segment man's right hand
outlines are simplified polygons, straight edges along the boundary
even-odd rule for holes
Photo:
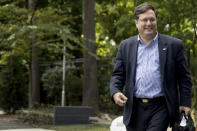
[[[116,104],[122,107],[126,104],[127,100],[127,98],[124,94],[123,96],[123,93],[119,92],[117,94],[116,92],[113,96],[113,98]]]

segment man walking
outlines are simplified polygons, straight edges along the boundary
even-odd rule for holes
[[[191,101],[191,89],[192,85],[187,63],[184,54],[184,50],[182,41],[176,38],[161,34],[157,32],[157,12],[153,5],[145,3],[136,7],[134,14],[136,27],[137,27],[139,34],[125,40],[120,44],[110,82],[110,92],[112,100],[119,106],[124,106],[123,121],[128,131],[166,131],[169,124],[173,125],[176,117],[180,111],[184,111],[187,115],[190,113]],[[123,87],[125,87],[125,93],[123,93]]]

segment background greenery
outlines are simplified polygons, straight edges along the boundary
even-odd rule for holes
[[[66,83],[66,105],[81,105],[83,80],[83,51],[84,47],[83,43],[82,26],[82,1],[78,0],[62,0],[58,1],[48,0],[38,0],[35,12],[28,10],[27,0],[0,0],[0,56],[0,105],[6,112],[12,112],[23,107],[28,107],[28,86],[30,71],[32,48],[32,36],[37,45],[37,51],[40,68],[40,87],[40,104],[49,105],[60,105],[61,101],[62,73],[62,50],[64,42],[66,42]],[[93,55],[97,58],[98,65],[97,70],[98,75],[99,107],[100,111],[104,111],[112,113],[119,113],[122,109],[117,107],[111,102],[109,94],[109,86],[110,76],[113,68],[114,58],[118,47],[121,41],[129,37],[138,34],[134,23],[133,12],[136,6],[145,0],[136,0],[131,1],[119,0],[95,0],[95,21],[97,53]],[[186,51],[185,52],[189,62],[193,83],[193,108],[197,110],[197,52],[197,1],[193,0],[147,0],[145,1],[154,4],[158,11],[158,16],[157,20],[159,33],[164,33],[182,39],[184,43]],[[34,25],[30,24],[32,16],[34,16]]]

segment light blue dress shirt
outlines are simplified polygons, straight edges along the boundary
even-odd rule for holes
[[[157,34],[153,40],[151,41],[149,45],[147,45],[140,40],[140,36],[138,35],[139,46],[138,47],[137,58],[136,77],[134,93],[134,96],[138,98],[152,98],[160,96],[163,96],[164,94],[162,91],[161,81],[160,72],[159,56],[158,43],[158,32]]]

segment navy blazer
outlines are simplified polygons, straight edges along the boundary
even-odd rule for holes
[[[164,92],[170,118],[170,123],[173,124],[176,116],[177,116],[179,110],[179,106],[186,106],[191,107],[191,90],[192,84],[189,71],[188,66],[186,59],[184,55],[184,50],[182,41],[176,38],[171,37],[167,35],[158,34],[159,61],[160,65],[161,81],[162,88],[163,92]],[[124,106],[123,121],[126,126],[127,126],[132,118],[132,114],[133,98],[135,82],[136,66],[137,55],[138,43],[137,36],[134,36],[123,41],[120,45],[117,54],[110,82],[110,94],[113,101],[113,95],[118,92],[122,92],[125,86],[125,95],[128,99],[126,105]]]

